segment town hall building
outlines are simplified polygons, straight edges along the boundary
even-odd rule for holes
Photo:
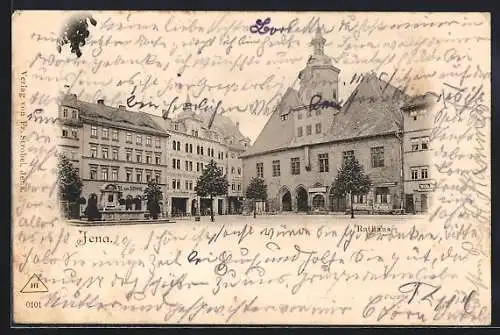
[[[333,65],[331,58],[324,54],[325,39],[318,31],[311,42],[314,50],[304,69],[299,73],[300,85],[298,89],[289,88],[254,143],[243,155],[244,185],[248,185],[252,177],[262,177],[268,186],[268,211],[299,211],[342,212],[349,208],[349,198],[337,198],[333,195],[332,184],[344,160],[356,157],[372,180],[371,190],[367,195],[354,197],[354,209],[372,212],[389,212],[402,207],[403,190],[401,137],[402,121],[401,108],[408,97],[400,90],[371,74],[365,76],[347,100],[341,106],[338,100],[338,90],[340,70]]]

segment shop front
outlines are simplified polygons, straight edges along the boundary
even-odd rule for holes
[[[353,210],[361,212],[366,212],[372,214],[385,214],[392,213],[396,210],[399,210],[401,206],[399,193],[400,191],[395,182],[384,183],[374,184],[367,195],[353,195]],[[350,210],[350,197],[347,197],[347,210]]]
[[[407,213],[427,213],[432,205],[433,198],[433,194],[435,187],[435,183],[432,181],[428,181],[424,182],[412,182],[407,188],[407,192],[405,195],[405,209]]]
[[[243,209],[243,197],[235,196],[229,196],[228,199],[228,214],[241,214]]]

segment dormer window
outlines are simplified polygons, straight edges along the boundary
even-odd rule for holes
[[[287,115],[285,114],[286,115],[281,115],[281,119],[282,121],[286,121],[287,119]]]

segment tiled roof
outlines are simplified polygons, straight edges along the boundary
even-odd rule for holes
[[[244,151],[245,147],[239,141],[246,138],[240,131],[229,117],[220,114],[216,114],[211,128],[217,131],[225,138],[232,136],[234,140],[233,144],[228,144],[232,149]],[[202,121],[204,128],[208,128],[208,124],[210,119],[211,113],[199,113],[182,111],[182,112],[173,117],[173,121],[178,120],[195,117],[197,119]],[[151,115],[151,118],[166,131],[172,131],[172,120],[166,120],[159,116]]]
[[[328,141],[337,141],[361,137],[366,137],[391,133],[399,130],[402,122],[402,115],[400,111],[401,107],[408,98],[402,91],[380,79],[374,75],[368,74],[365,78],[356,88],[343,105],[341,111],[336,116],[333,123],[329,129],[327,137]]]
[[[295,90],[288,89],[279,107],[275,110],[252,146],[242,155],[243,157],[293,147],[336,141],[346,140],[358,137],[365,137],[392,133],[398,130],[402,120],[400,110],[402,103],[408,99],[406,95],[396,88],[373,75],[367,74],[343,105],[340,111],[330,108],[324,112],[336,113],[333,122],[325,133],[318,136],[303,137],[299,139],[294,137],[294,124],[293,115],[288,115],[286,120],[281,120],[281,115],[287,114],[289,110],[297,100]]]
[[[288,147],[294,137],[294,127],[293,114],[290,114],[290,109],[295,107],[299,104],[298,93],[293,88],[288,88],[278,106],[272,114],[252,146],[243,153],[242,157],[249,156],[254,154],[266,152]],[[282,117],[286,117],[286,119],[282,121]]]
[[[168,136],[164,128],[157,124],[150,115],[150,114],[142,112],[135,112],[110,106],[103,104],[86,102],[78,100],[75,95],[67,95],[61,99],[61,105],[78,108],[81,116],[90,119],[97,121],[102,121],[108,124],[147,132],[164,133],[164,136]]]
[[[217,130],[225,138],[233,136],[234,140],[233,144],[228,144],[232,149],[239,150],[245,150],[245,147],[239,143],[240,140],[245,139],[245,137],[230,118],[224,115],[217,113],[214,118],[212,125],[212,129]],[[208,129],[209,120],[210,122],[211,113],[202,113],[201,115],[204,120],[205,125]]]

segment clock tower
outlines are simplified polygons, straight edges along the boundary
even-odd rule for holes
[[[300,103],[304,105],[309,105],[311,98],[315,95],[321,95],[321,100],[336,101],[338,96],[338,78],[340,70],[332,65],[332,59],[323,53],[326,40],[321,33],[321,29],[318,27],[315,35],[310,44],[313,48],[313,53],[309,58],[306,66],[299,74],[300,83],[299,94]]]

